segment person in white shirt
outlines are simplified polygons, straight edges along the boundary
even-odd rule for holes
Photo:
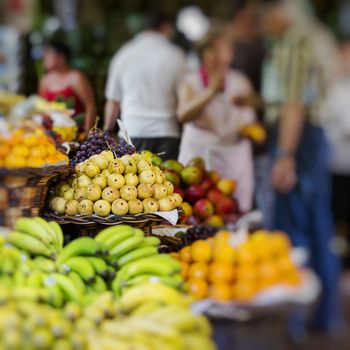
[[[177,159],[180,140],[180,128],[176,117],[177,99],[177,88],[186,68],[185,57],[181,50],[170,42],[173,31],[172,23],[164,13],[154,13],[149,15],[148,27],[120,49],[112,59],[110,66],[105,94],[107,101],[105,107],[104,130],[110,130],[114,129],[117,116],[121,111],[121,118],[130,137],[137,150],[148,149],[155,153],[164,153],[162,157],[168,159]]]

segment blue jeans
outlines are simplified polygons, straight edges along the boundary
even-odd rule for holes
[[[294,246],[306,247],[310,253],[310,266],[318,275],[322,283],[323,290],[319,305],[314,316],[314,324],[319,327],[328,328],[335,324],[337,320],[338,302],[338,280],[340,269],[340,262],[331,250],[330,245],[333,234],[333,223],[331,209],[331,181],[328,166],[328,159],[329,149],[322,129],[306,124],[296,157],[298,180],[297,186],[288,194],[275,193],[275,199],[272,222],[272,228],[283,230],[289,234]],[[272,139],[271,158],[275,154],[277,147],[277,133],[275,129]]]

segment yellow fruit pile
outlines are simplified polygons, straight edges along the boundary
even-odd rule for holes
[[[197,299],[210,298],[219,302],[225,302],[233,300],[240,302],[249,302],[259,291],[277,284],[299,285],[300,281],[300,275],[297,268],[290,259],[290,242],[286,234],[279,232],[256,231],[242,244],[235,248],[230,245],[229,240],[231,236],[231,232],[222,230],[217,233],[215,237],[196,241],[190,246],[183,247],[178,253],[170,253],[182,263],[182,276],[186,280],[189,293]]]
[[[54,127],[53,130],[54,131],[60,135],[63,139],[65,141],[71,141],[75,140],[78,128],[76,127]]]
[[[17,129],[11,133],[9,137],[0,137],[0,167],[4,167],[9,169],[26,167],[30,167],[34,168],[51,165],[54,165],[58,163],[64,162],[64,164],[69,164],[69,160],[67,156],[56,149],[54,141],[49,137],[45,133],[42,129],[37,129],[33,131],[26,131],[23,129]]]

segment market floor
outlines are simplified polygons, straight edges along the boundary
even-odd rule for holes
[[[342,275],[340,287],[341,300],[344,324],[331,335],[324,332],[316,331],[310,331],[304,340],[299,342],[295,342],[291,340],[287,319],[283,313],[261,317],[247,323],[236,323],[220,320],[213,321],[214,329],[214,336],[219,350],[319,350],[350,350],[350,271]]]

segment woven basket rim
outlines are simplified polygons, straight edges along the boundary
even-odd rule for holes
[[[33,168],[27,167],[14,169],[0,168],[0,176],[34,176],[34,175],[38,176],[42,176],[53,175],[72,171],[73,167],[69,165],[60,165],[54,166],[55,165],[51,166],[38,168]]]
[[[101,217],[94,214],[92,215],[71,215],[63,214],[65,215],[58,214],[53,211],[48,212],[44,213],[45,218],[54,220],[59,223],[66,224],[81,224],[86,225],[91,224],[95,224],[114,225],[124,223],[128,224],[139,223],[146,223],[152,221],[156,221],[160,222],[166,220],[158,215],[153,213],[144,213],[133,215],[128,214],[121,216],[119,216],[112,214],[106,217]],[[176,208],[180,217],[182,214],[182,209]]]

